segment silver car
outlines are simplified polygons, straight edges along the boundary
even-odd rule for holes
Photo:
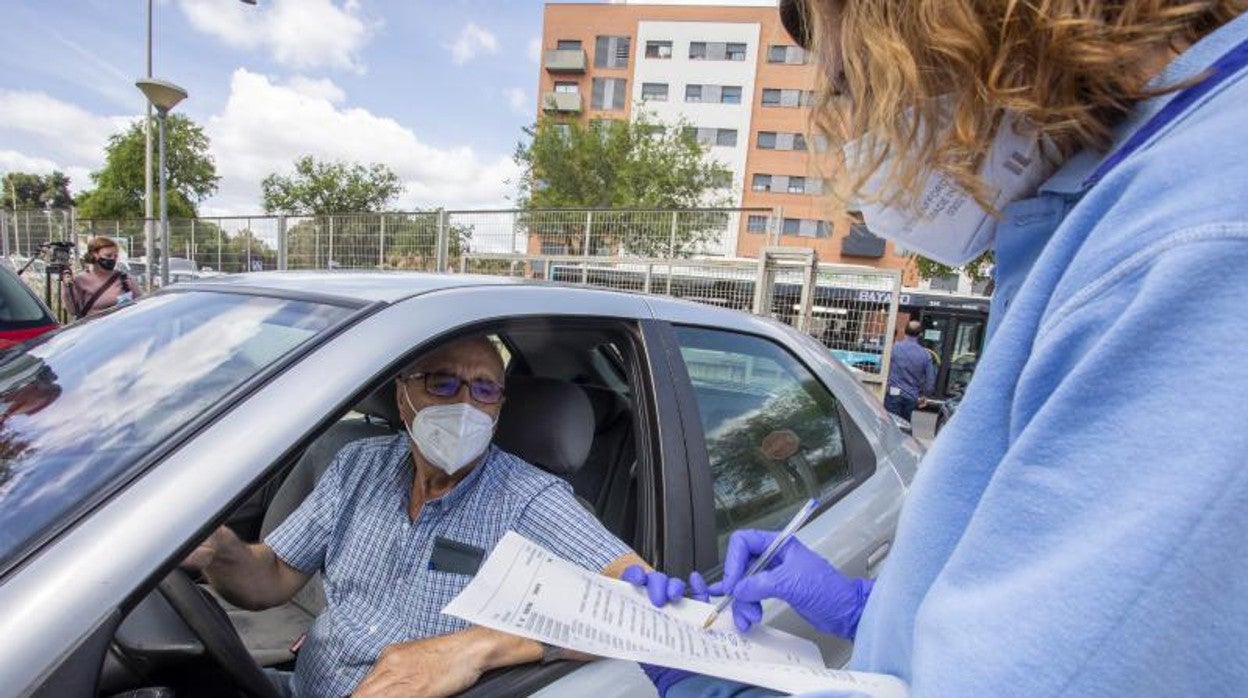
[[[8,638],[0,668],[3,693],[66,696],[113,695],[139,687],[166,686],[183,695],[230,692],[272,697],[261,666],[291,667],[293,643],[324,606],[316,580],[285,606],[255,614],[225,607],[175,566],[199,540],[224,521],[247,539],[258,539],[299,504],[342,443],[403,429],[393,403],[393,377],[418,355],[459,334],[484,333],[495,339],[507,362],[508,402],[500,418],[496,442],[542,467],[542,455],[526,444],[579,440],[591,443],[583,460],[560,473],[608,528],[659,567],[682,576],[695,569],[716,577],[728,533],[740,527],[779,527],[808,497],[822,497],[822,509],[800,536],[850,574],[873,576],[887,555],[903,498],[922,452],[818,342],[786,326],[745,314],[667,298],[484,277],[387,273],[293,273],[240,275],[188,282],[0,354],[0,636]],[[634,663],[604,661],[523,666],[487,674],[469,694],[647,695],[654,692]],[[558,384],[584,397],[593,418],[577,425],[552,421],[535,382]],[[768,606],[767,623],[812,638],[816,634],[787,608]],[[849,646],[826,636],[817,638],[830,665],[844,663]]]

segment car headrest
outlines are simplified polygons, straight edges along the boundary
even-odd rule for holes
[[[396,390],[394,381],[387,381],[357,404],[353,410],[367,416],[380,419],[396,429],[401,429],[403,425],[396,400]]]
[[[559,475],[572,474],[582,467],[590,451],[595,429],[593,408],[585,392],[574,384],[556,379],[524,376],[509,376],[505,390],[506,402],[502,409],[495,433],[495,445],[522,458],[532,464]]]

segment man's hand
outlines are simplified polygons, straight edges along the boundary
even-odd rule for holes
[[[180,566],[187,569],[202,572],[208,568],[216,558],[218,551],[227,550],[234,546],[244,546],[242,542],[232,530],[225,526],[220,526],[206,539],[197,546],[183,561]]]
[[[448,696],[460,692],[473,685],[488,667],[486,656],[491,650],[490,634],[477,627],[461,632],[391,645],[383,650],[373,668],[353,693],[353,698],[375,698],[395,696]],[[540,649],[536,649],[538,654],[529,661],[540,658]]]

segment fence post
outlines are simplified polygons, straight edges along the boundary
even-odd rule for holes
[[[385,231],[386,233],[385,222],[386,218],[384,213],[380,213],[380,220],[379,245],[378,269],[385,269],[384,244],[385,246]]]
[[[8,232],[8,218],[7,213],[0,211],[0,254],[7,258],[10,254],[10,246]]]
[[[586,222],[583,246],[583,256],[590,257],[591,232],[593,224],[593,211],[587,211],[586,216]]]
[[[590,257],[591,234],[593,223],[593,210],[586,212],[586,222],[583,246],[583,257]],[[582,263],[582,279],[581,283],[588,286],[588,275],[589,267],[587,261]]]
[[[277,269],[283,271],[288,268],[288,246],[287,223],[285,215],[278,215],[278,246]]]
[[[198,260],[195,259],[197,255],[197,248],[195,242],[196,225],[197,219],[195,218],[191,218],[190,225],[190,234],[187,249],[189,259],[198,264]]]
[[[334,264],[334,226],[335,216],[331,215],[329,216],[328,237],[328,250],[326,264],[326,269],[332,269]]]
[[[678,211],[673,211],[670,228],[668,258],[675,258],[676,254],[676,240],[678,225]]]
[[[448,260],[449,254],[447,215],[446,209],[439,209],[437,213],[435,248],[435,271],[439,273],[447,272],[449,268],[449,264]]]
[[[649,294],[651,291],[651,286],[653,267],[653,262],[647,262],[645,270],[643,292]]]

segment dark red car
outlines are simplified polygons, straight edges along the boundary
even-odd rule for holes
[[[4,265],[0,265],[0,351],[59,327],[47,305],[12,271]]]

